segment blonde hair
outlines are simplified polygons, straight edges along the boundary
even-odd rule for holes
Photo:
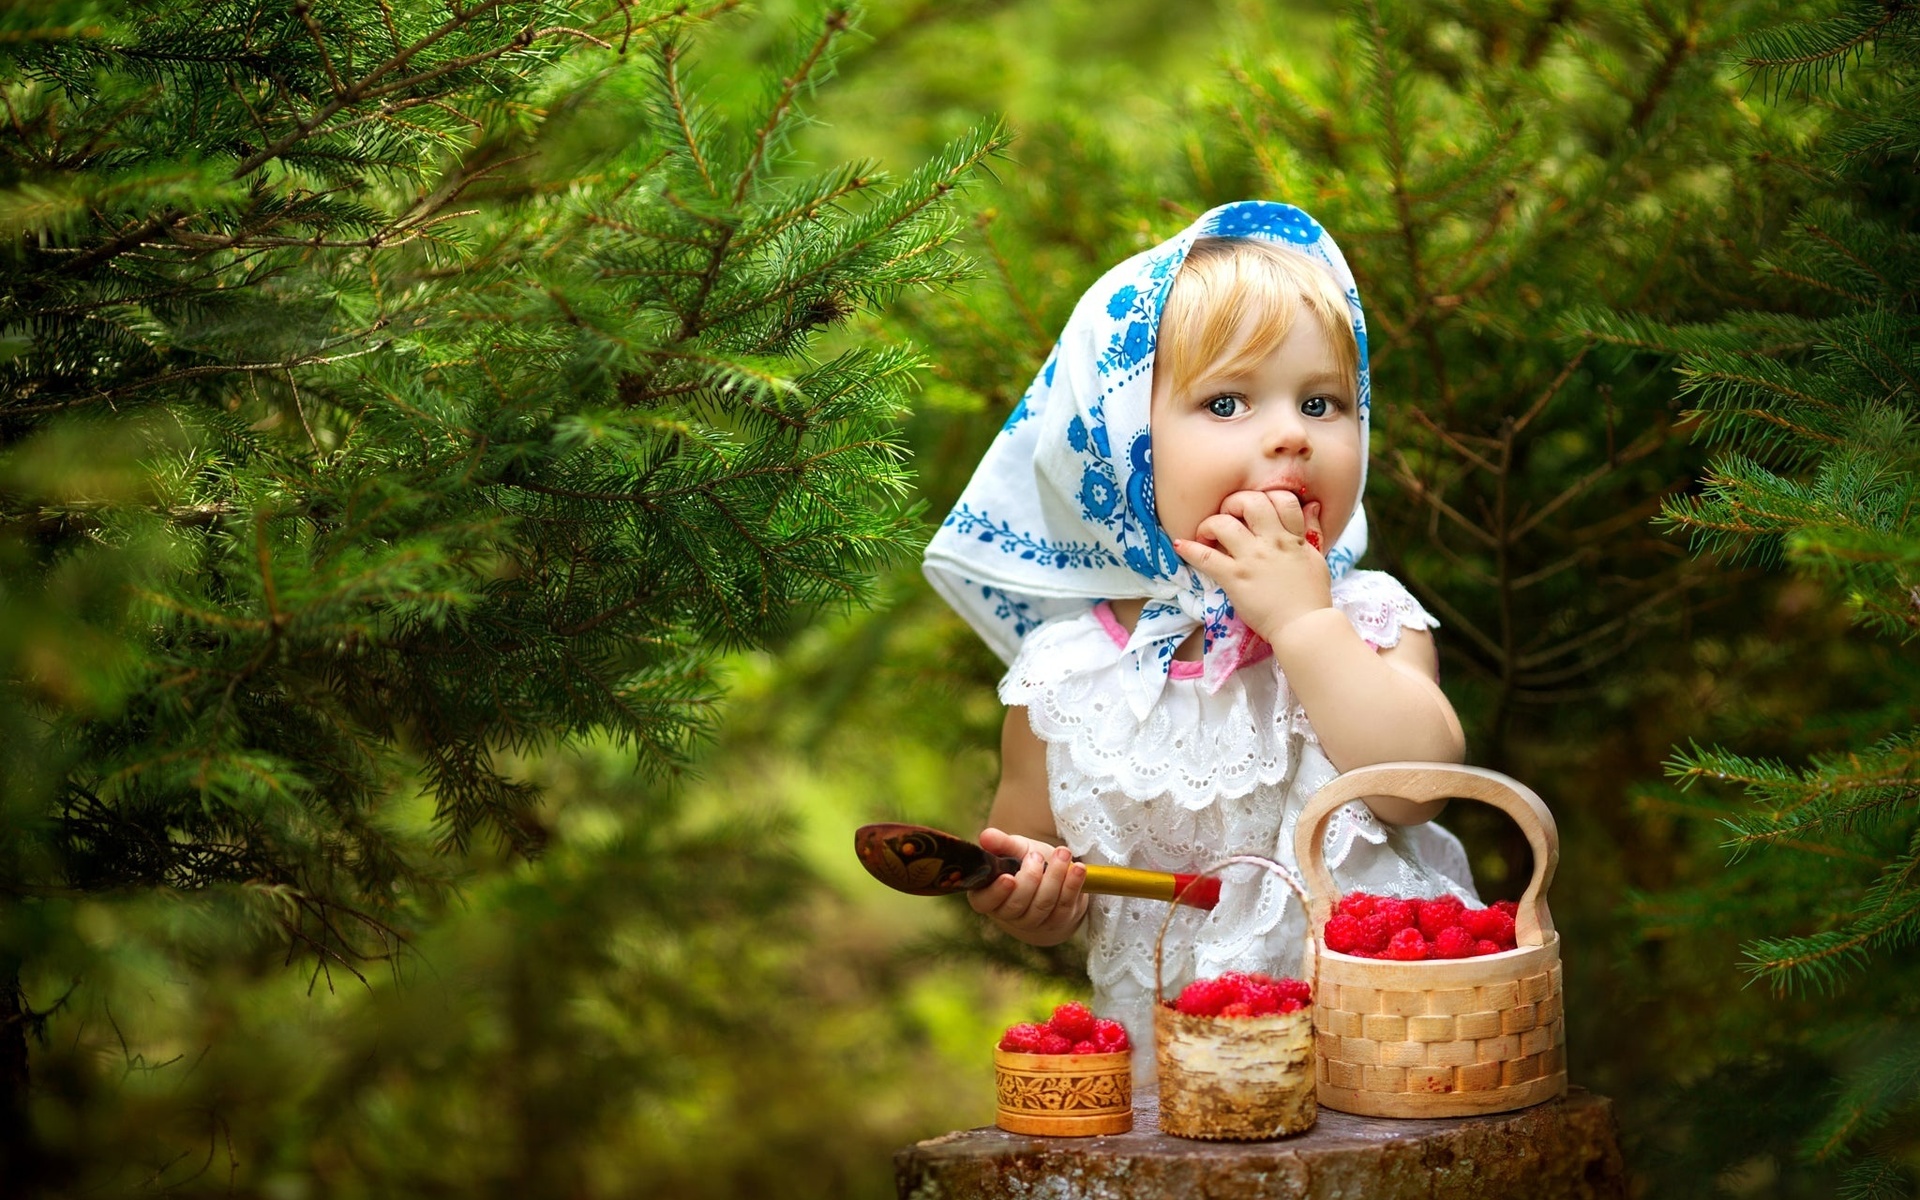
[[[1167,370],[1171,394],[1179,394],[1207,373],[1233,374],[1249,368],[1272,353],[1289,335],[1294,319],[1304,311],[1319,322],[1347,379],[1357,387],[1358,351],[1347,301],[1330,271],[1305,255],[1266,241],[1241,238],[1202,238],[1195,241],[1169,293],[1160,322],[1155,372]],[[1244,327],[1245,341],[1234,345]]]

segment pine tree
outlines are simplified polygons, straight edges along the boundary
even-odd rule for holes
[[[688,78],[689,33],[718,3],[257,3],[39,4],[0,14],[0,224],[7,236],[0,324],[0,547],[6,563],[0,897],[0,1125],[23,1156],[29,1043],[90,959],[76,913],[146,894],[207,897],[239,956],[295,951],[328,983],[399,954],[420,902],[451,883],[444,863],[397,818],[417,787],[431,800],[439,849],[539,851],[538,789],[495,757],[610,734],[650,773],[673,771],[715,697],[714,654],[781,638],[813,609],[860,602],[875,570],[907,550],[915,527],[895,428],[918,361],[912,351],[830,340],[851,315],[962,274],[948,198],[1002,142],[992,129],[968,134],[898,181],[864,166],[793,172],[788,145],[852,20],[836,7],[793,42],[746,119],[704,108]]]
[[[1798,303],[1695,327],[1659,330],[1625,320],[1599,323],[1609,338],[1668,346],[1678,353],[1698,438],[1719,450],[1698,494],[1669,500],[1661,516],[1704,556],[1786,569],[1887,647],[1864,649],[1850,664],[1850,704],[1753,731],[1740,747],[1692,744],[1675,754],[1667,773],[1682,788],[1739,789],[1747,803],[1688,799],[1714,817],[1732,865],[1689,891],[1649,900],[1659,917],[1743,930],[1747,973],[1777,995],[1798,999],[1799,1025],[1764,1048],[1777,1057],[1809,1056],[1838,1077],[1813,1108],[1788,1117],[1803,1160],[1837,1169],[1847,1197],[1913,1196],[1920,1096],[1920,1015],[1912,950],[1920,936],[1920,678],[1904,649],[1920,634],[1920,439],[1915,430],[1920,352],[1920,11],[1906,4],[1849,2],[1825,20],[1782,24],[1753,33],[1741,52],[1759,87],[1836,111],[1803,169],[1822,194],[1802,206],[1760,267]],[[1752,1099],[1727,1115],[1751,1122]],[[1787,162],[1798,158],[1790,145],[1771,149]]]

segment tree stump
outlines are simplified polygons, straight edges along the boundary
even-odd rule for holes
[[[1629,1192],[1609,1100],[1575,1087],[1563,1098],[1505,1114],[1443,1119],[1377,1119],[1321,1110],[1316,1126],[1302,1135],[1270,1142],[1201,1142],[1161,1133],[1155,1094],[1136,1094],[1134,1130],[1127,1134],[1082,1138],[1042,1138],[1011,1134],[992,1127],[952,1133],[905,1148],[894,1157],[899,1200],[1179,1200],[1203,1196],[1213,1200],[1624,1200]]]

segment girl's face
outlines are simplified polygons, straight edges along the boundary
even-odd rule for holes
[[[1291,491],[1305,504],[1318,500],[1325,546],[1333,546],[1357,507],[1362,461],[1355,383],[1343,371],[1325,331],[1303,312],[1275,351],[1248,367],[1229,372],[1212,367],[1178,395],[1156,374],[1152,395],[1150,425],[1155,503],[1160,523],[1170,536],[1197,541],[1198,523],[1219,512],[1226,497],[1238,491]],[[1232,347],[1222,362],[1235,358]]]

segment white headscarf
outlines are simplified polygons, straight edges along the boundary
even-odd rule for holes
[[[1215,581],[1179,560],[1154,507],[1149,429],[1152,377],[1161,314],[1175,278],[1196,238],[1252,238],[1286,246],[1328,267],[1346,296],[1359,353],[1358,390],[1363,495],[1370,416],[1370,387],[1363,310],[1352,276],[1336,243],[1308,214],[1288,204],[1245,200],[1213,209],[1172,239],[1116,265],[1082,297],[1041,371],[986,453],[972,478],[926,550],[923,568],[933,586],[1004,660],[1011,661],[1026,633],[1051,617],[1081,611],[1103,599],[1143,597],[1148,600],[1123,653],[1133,669],[1123,675],[1126,699],[1143,718],[1165,686],[1175,651],[1196,628],[1204,628],[1203,682],[1216,690],[1252,651],[1252,634]],[[1326,557],[1334,579],[1348,572],[1366,548],[1366,519],[1356,497],[1355,513]]]

